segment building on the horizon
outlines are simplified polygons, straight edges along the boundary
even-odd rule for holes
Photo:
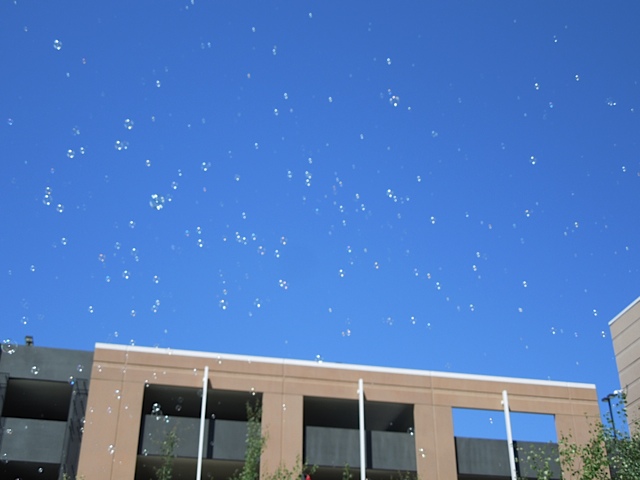
[[[619,376],[621,389],[625,392],[630,423],[633,427],[633,420],[638,419],[638,414],[640,410],[640,296],[614,317],[609,323]]]
[[[64,474],[86,480],[154,479],[162,460],[162,444],[171,431],[179,441],[174,450],[173,479],[194,479],[200,461],[202,478],[224,480],[243,466],[246,445],[247,403],[260,401],[262,412],[261,428],[266,440],[260,463],[261,475],[266,476],[281,465],[293,469],[298,462],[318,466],[312,480],[341,480],[347,464],[355,480],[360,474],[360,404],[364,407],[365,468],[368,480],[387,480],[402,473],[423,480],[481,480],[510,478],[509,448],[506,441],[455,437],[452,410],[462,408],[502,411],[503,390],[507,392],[511,411],[554,415],[558,438],[571,433],[577,443],[588,440],[590,421],[600,417],[595,385],[340,364],[105,344],[97,344],[93,353],[25,346],[0,356],[0,370],[3,374],[0,449],[2,478],[41,479],[62,479]],[[527,438],[515,438],[515,455],[534,446],[554,449],[554,445],[526,442]],[[520,477],[535,477],[523,454],[517,464]],[[79,457],[76,452],[82,434]]]
[[[30,479],[61,480],[63,473],[75,478],[78,463],[93,356],[92,352],[35,347],[29,339],[26,346],[18,346],[14,343],[4,343],[0,358],[0,479]]]

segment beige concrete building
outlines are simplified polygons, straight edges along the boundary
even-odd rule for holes
[[[199,428],[203,428],[202,478],[224,479],[243,464],[246,429],[246,403],[260,398],[262,406],[262,431],[266,439],[260,469],[263,478],[282,464],[293,469],[297,461],[319,466],[313,480],[341,480],[345,463],[349,464],[354,480],[359,474],[359,379],[363,382],[366,439],[366,476],[372,480],[387,479],[404,471],[423,480],[448,480],[509,478],[510,471],[506,441],[463,439],[454,437],[452,408],[469,408],[502,411],[503,390],[507,391],[511,412],[554,414],[558,438],[570,432],[576,441],[587,440],[590,420],[599,420],[598,396],[594,385],[314,362],[115,345],[96,344],[77,476],[90,480],[154,479],[154,469],[160,465],[162,440],[172,430],[178,438],[173,478],[195,478],[198,460]],[[208,369],[206,409],[202,417],[203,376]],[[518,468],[527,468],[522,461]]]
[[[630,421],[637,417],[640,407],[640,297],[635,300],[614,318],[609,323],[620,380],[621,388],[626,392],[629,417]]]

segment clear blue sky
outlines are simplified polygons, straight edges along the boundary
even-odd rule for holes
[[[619,386],[607,322],[640,294],[640,120],[639,5],[635,2],[455,2],[179,1],[41,2],[0,2],[0,40],[3,46],[0,101],[2,337],[20,341],[29,333],[42,346],[91,349],[96,341],[352,363],[595,383],[602,397]]]

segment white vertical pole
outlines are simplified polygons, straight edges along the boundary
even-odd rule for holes
[[[202,400],[201,407],[199,438],[197,464],[196,480],[200,480],[202,475],[202,461],[204,442],[204,434],[205,420],[207,400],[208,382],[209,372],[209,367],[205,366],[203,378]]]
[[[358,387],[359,403],[359,425],[360,447],[360,480],[366,480],[366,454],[365,431],[364,401],[363,379],[359,379]]]
[[[504,410],[507,437],[509,458],[511,475],[511,480],[517,480],[517,477],[514,451],[512,434],[510,418],[510,413],[508,399],[508,394],[506,390],[503,390],[502,395],[502,402]]]

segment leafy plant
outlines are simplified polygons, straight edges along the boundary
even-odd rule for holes
[[[162,463],[161,467],[155,469],[157,480],[171,480],[173,473],[173,463],[175,456],[175,449],[178,443],[178,437],[174,428],[167,433],[163,441],[161,448]]]
[[[618,402],[619,408],[616,417],[623,421],[622,429],[615,428],[611,415],[607,414],[605,422],[600,421],[592,424],[589,433],[589,440],[585,443],[577,443],[571,434],[563,436],[559,442],[559,458],[553,459],[539,451],[526,453],[527,461],[536,473],[536,480],[551,480],[551,467],[552,463],[559,461],[562,467],[563,474],[561,478],[580,480],[636,480],[640,479],[640,419],[635,418],[629,426],[628,421],[625,395],[621,394]]]

